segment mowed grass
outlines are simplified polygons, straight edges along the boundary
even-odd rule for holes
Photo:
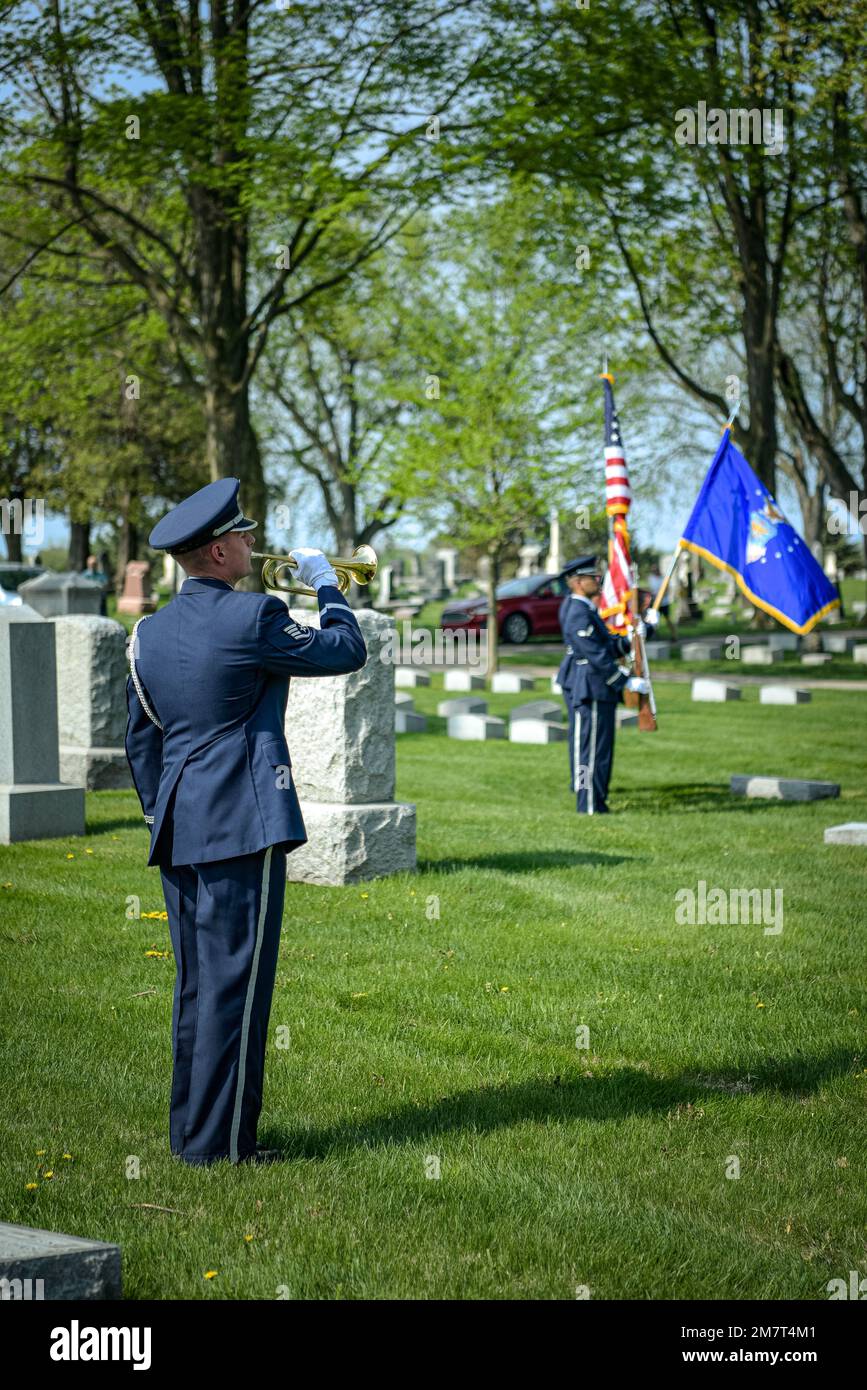
[[[287,1159],[274,1167],[191,1169],[169,1157],[167,1126],[173,962],[166,921],[124,915],[134,894],[145,912],[163,909],[159,872],[145,868],[146,834],[132,793],[89,795],[86,839],[22,844],[0,850],[4,998],[2,1219],[119,1242],[127,1298],[573,1299],[580,1284],[605,1299],[827,1299],[827,1281],[865,1268],[865,849],[823,845],[824,826],[867,817],[864,694],[820,691],[803,708],[760,707],[754,688],[733,706],[692,705],[687,687],[661,686],[659,733],[618,735],[610,817],[576,817],[565,748],[448,742],[435,713],[439,682],[415,698],[432,716],[429,733],[398,738],[398,796],[418,804],[419,873],[338,890],[288,885],[259,1140],[284,1147]],[[761,923],[679,926],[674,894],[702,880],[710,887],[783,889],[784,931],[767,936]],[[842,799],[801,805],[740,801],[727,791],[733,771],[837,779]],[[528,697],[488,696],[494,714]]]

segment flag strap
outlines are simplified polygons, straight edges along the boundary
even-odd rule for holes
[[[681,550],[683,542],[679,539],[671,564],[659,589],[650,606],[654,611],[658,613],[660,604],[680,558]]]

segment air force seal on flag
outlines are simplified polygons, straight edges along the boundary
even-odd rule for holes
[[[764,559],[768,544],[776,537],[779,523],[786,524],[786,519],[772,498],[767,494],[761,510],[753,510],[750,514],[749,531],[746,548],[746,563],[751,564]]]
[[[309,634],[310,630],[307,626],[298,624],[292,621],[282,630],[296,639],[301,639]]]

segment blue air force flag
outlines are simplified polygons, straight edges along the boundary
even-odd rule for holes
[[[796,633],[807,634],[822,617],[839,605],[839,595],[801,537],[794,531],[776,502],[732,441],[730,430],[726,428],[683,534],[681,544],[734,576],[740,589],[750,601]]]

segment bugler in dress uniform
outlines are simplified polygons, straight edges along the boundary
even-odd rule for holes
[[[190,1164],[257,1159],[256,1130],[261,1107],[266,1037],[275,974],[285,888],[285,854],[307,841],[283,726],[290,676],[331,676],[360,669],[367,657],[364,638],[327,559],[318,550],[294,550],[299,580],[317,589],[321,630],[291,621],[285,603],[273,596],[234,591],[234,584],[251,570],[252,527],[238,505],[239,480],[222,479],[199,490],[166,515],[151,532],[150,545],[176,555],[189,576],[172,602],[136,624],[130,646],[126,753],[151,837],[148,864],[160,867],[177,970],[172,1021],[173,1069],[170,1109],[170,1150]]]
[[[569,562],[561,572],[572,592],[562,602],[559,612],[560,626],[568,649],[557,676],[568,709],[571,785],[577,796],[578,813],[599,814],[608,813],[607,797],[612,768],[617,704],[624,688],[638,690],[647,689],[647,681],[632,676],[619,662],[630,650],[630,638],[610,634],[592,599],[600,591],[596,555],[587,555]]]

